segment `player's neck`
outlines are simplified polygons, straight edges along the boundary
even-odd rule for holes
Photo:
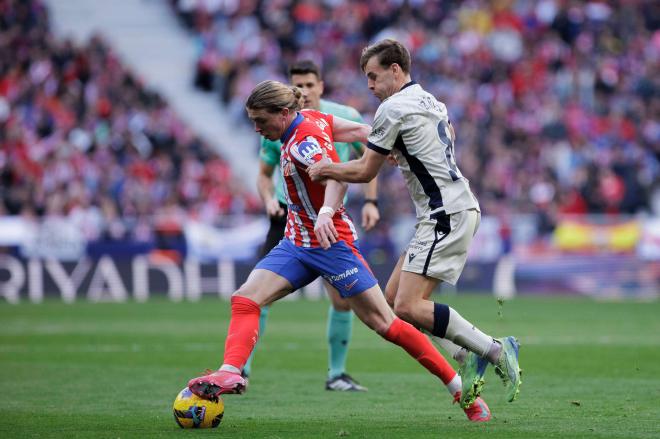
[[[407,75],[401,79],[398,83],[398,90],[396,91],[399,91],[404,88],[405,85],[411,82],[412,82],[411,76],[409,75]]]
[[[293,111],[295,112],[290,113],[285,120],[284,127],[281,135],[280,136],[280,141],[284,141],[286,137],[290,134],[290,129],[292,125],[296,119],[298,117],[299,113],[298,111]]]
[[[289,114],[286,120],[286,128],[287,128],[291,125],[298,115],[299,113],[296,111]]]

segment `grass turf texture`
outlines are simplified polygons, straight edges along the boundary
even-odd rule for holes
[[[504,304],[501,317],[497,303],[491,296],[441,297],[484,330],[495,335],[517,334],[522,344],[523,385],[519,400],[511,404],[504,402],[504,389],[491,368],[488,372],[484,396],[494,414],[491,423],[471,425],[438,380],[426,372],[398,348],[385,342],[356,320],[349,358],[349,372],[370,389],[367,393],[344,393],[323,391],[327,361],[325,330],[328,302],[281,302],[272,307],[268,329],[259,346],[248,393],[225,396],[226,415],[218,430],[179,430],[171,414],[172,401],[187,381],[207,367],[217,367],[221,361],[229,312],[228,302],[208,298],[199,303],[173,303],[158,299],[142,304],[64,304],[53,301],[38,305],[0,305],[0,385],[3,420],[0,424],[0,437],[137,438],[243,437],[248,438],[356,437],[399,438],[446,437],[533,438],[616,437],[645,438],[660,437],[660,303],[602,303],[577,298],[519,298]]]

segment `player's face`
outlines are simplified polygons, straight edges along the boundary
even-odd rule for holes
[[[304,107],[313,109],[320,110],[320,99],[324,91],[323,82],[313,73],[308,73],[306,74],[295,74],[291,75],[291,83],[301,89],[304,97]]]
[[[256,110],[247,108],[248,117],[254,125],[255,131],[264,137],[269,140],[279,140],[285,131],[287,124],[286,124],[289,112],[289,110],[285,108],[275,113],[271,113],[264,109],[260,109]]]
[[[377,98],[382,101],[386,99],[398,91],[399,89],[395,75],[395,66],[399,67],[395,63],[386,68],[382,67],[379,62],[377,56],[372,56],[367,63],[364,70],[368,83],[368,87]]]

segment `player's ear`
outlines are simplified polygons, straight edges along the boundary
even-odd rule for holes
[[[322,95],[324,91],[324,81],[320,80],[322,81],[319,81],[319,86],[320,94]]]

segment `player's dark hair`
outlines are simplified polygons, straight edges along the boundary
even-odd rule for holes
[[[320,69],[317,64],[310,60],[301,60],[292,64],[289,69],[289,74],[290,76],[298,74],[298,75],[313,74],[317,77],[318,80],[321,80],[321,76]]]
[[[271,113],[278,113],[282,108],[287,108],[292,111],[297,111],[303,108],[304,100],[301,90],[295,86],[290,86],[274,80],[267,80],[257,84],[246,101],[245,107],[252,110],[258,110],[263,109]]]
[[[384,39],[363,49],[360,60],[360,66],[363,72],[364,72],[367,63],[373,56],[377,56],[378,62],[383,68],[387,68],[395,63],[400,66],[404,73],[410,73],[411,59],[409,52],[400,42],[390,39]]]

